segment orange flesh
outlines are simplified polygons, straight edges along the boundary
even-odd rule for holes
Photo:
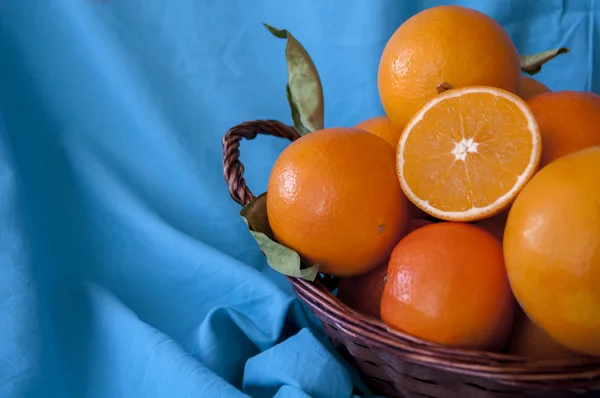
[[[512,94],[496,89],[479,87],[447,91],[439,96],[436,104],[426,106],[407,125],[398,147],[398,166],[402,184],[408,197],[426,212],[443,219],[470,221],[494,214],[502,210],[516,195],[535,170],[539,161],[541,144],[537,124],[523,101]]]

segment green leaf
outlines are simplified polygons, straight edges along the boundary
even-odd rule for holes
[[[263,25],[276,37],[287,40],[285,53],[287,62],[288,78],[288,83],[286,88],[288,101],[290,106],[294,126],[300,135],[305,135],[313,131],[323,129],[324,125],[324,102],[322,86],[317,70],[305,48],[285,29],[277,29],[265,23]]]
[[[277,271],[285,275],[302,278],[313,282],[319,272],[319,265],[314,265],[307,268],[302,268],[302,263],[299,254],[292,250],[274,241],[272,230],[271,230],[266,210],[266,193],[263,193],[254,200],[242,208],[240,215],[248,227],[251,234],[254,238],[267,259],[268,264]]]
[[[554,49],[531,55],[524,55],[520,56],[521,66],[521,70],[529,74],[529,75],[533,75],[539,72],[544,64],[550,60],[561,54],[567,53],[570,51],[568,48],[562,47],[560,48]]]

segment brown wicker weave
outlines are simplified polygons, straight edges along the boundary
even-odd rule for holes
[[[339,301],[332,292],[335,280],[321,278],[314,282],[296,278],[288,278],[297,296],[306,303],[321,321],[325,331],[336,348],[357,365],[366,382],[375,393],[390,397],[465,397],[469,398],[550,397],[600,397],[600,358],[534,361],[523,358],[501,354],[448,348],[426,342],[401,332],[390,329],[379,320],[356,312]],[[223,139],[223,172],[232,198],[242,206],[255,199],[243,178],[244,168],[239,159],[239,148],[242,138],[253,139],[260,133],[294,140],[300,137],[294,128],[273,120],[258,120],[241,124],[228,131]]]

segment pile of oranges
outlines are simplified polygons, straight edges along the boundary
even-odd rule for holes
[[[277,159],[270,176],[266,202],[269,224],[277,241],[298,253],[306,264],[319,264],[321,273],[340,277],[338,298],[357,311],[379,318],[390,327],[429,341],[452,347],[506,352],[537,358],[600,356],[600,176],[600,96],[589,92],[551,92],[548,87],[521,73],[519,56],[508,34],[493,19],[477,11],[457,6],[439,6],[420,12],[401,25],[385,45],[378,71],[378,88],[385,115],[366,120],[353,127],[326,128],[305,135],[288,146]]]

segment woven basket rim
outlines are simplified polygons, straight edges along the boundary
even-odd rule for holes
[[[533,359],[502,353],[448,347],[426,341],[389,327],[380,320],[357,312],[340,301],[318,280],[311,282],[303,279],[287,276],[297,296],[315,312],[320,314],[320,319],[326,319],[329,325],[342,329],[358,341],[363,341],[366,346],[374,345],[394,356],[400,357],[406,361],[463,375],[475,376],[494,380],[507,385],[530,386],[537,388],[562,388],[577,389],[595,387],[600,387],[600,357],[588,357],[551,360],[543,359]],[[261,134],[284,138],[293,141],[301,137],[294,128],[275,120],[252,120],[233,127],[223,136],[223,174],[233,200],[243,206],[255,198],[243,179],[244,167],[239,158],[239,147],[242,139],[250,140]]]
[[[375,343],[390,350],[412,362],[437,367],[446,368],[446,366],[435,366],[438,359],[442,365],[445,361],[457,373],[472,374],[476,370],[480,373],[517,375],[528,374],[539,376],[543,374],[577,375],[582,373],[582,369],[590,368],[594,370],[594,377],[600,377],[600,358],[581,358],[558,360],[533,360],[528,358],[508,354],[448,347],[428,342],[411,336],[407,340],[402,332],[393,330],[376,318],[370,318],[368,323],[379,324],[382,330],[378,333],[369,334],[369,343]],[[311,295],[310,290],[318,289],[318,283],[311,282],[292,277],[288,277],[295,289],[297,295],[313,309],[329,317],[336,326],[345,329],[359,338],[367,339],[359,333],[366,330],[363,320],[370,317],[359,313],[344,304],[339,302],[346,312],[334,311],[323,305],[323,301],[315,301]],[[589,369],[585,377],[590,378]],[[331,292],[326,293],[335,298]]]

